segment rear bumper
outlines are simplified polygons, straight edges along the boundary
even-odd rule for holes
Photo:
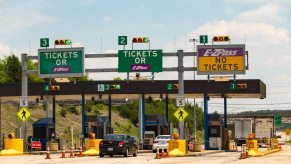
[[[105,154],[112,155],[121,155],[125,154],[126,150],[126,147],[101,147],[99,151],[100,151],[100,154],[107,155]],[[110,149],[109,151],[109,148],[113,148],[112,152]]]

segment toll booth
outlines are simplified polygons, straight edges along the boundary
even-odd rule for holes
[[[52,140],[55,139],[54,129],[54,125],[53,120],[52,118],[40,118],[32,124],[33,128],[33,135],[31,139],[31,141],[40,141],[41,143],[41,150],[46,150],[46,144],[47,142]]]
[[[208,118],[209,123],[208,121],[209,139],[209,146],[210,150],[218,150],[222,148],[222,123],[219,114],[210,114],[209,113]]]
[[[86,131],[85,136],[87,139],[90,133],[94,133],[97,140],[98,139],[102,139],[104,135],[104,131],[106,131],[105,135],[106,134],[112,134],[113,132],[113,128],[112,128],[110,123],[109,118],[108,116],[104,116],[90,115],[86,115],[85,120],[85,125]]]
[[[145,115],[145,131],[153,131],[155,132],[155,136],[162,135],[168,135],[169,133],[169,126],[165,116],[154,114],[149,114]]]

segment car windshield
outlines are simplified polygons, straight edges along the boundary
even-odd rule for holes
[[[113,141],[120,141],[125,140],[125,136],[123,135],[107,135],[103,137],[103,141],[104,140],[110,141],[108,140]]]
[[[166,135],[164,136],[157,136],[156,140],[157,139],[170,139],[170,136]]]

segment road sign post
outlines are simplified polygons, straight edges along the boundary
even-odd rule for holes
[[[176,99],[176,106],[180,107],[184,107],[185,105],[185,100],[184,96],[177,96]]]
[[[188,114],[184,109],[183,107],[179,107],[178,109],[174,114],[174,115],[180,122],[184,121],[184,120],[188,115]]]
[[[199,43],[204,44],[204,45],[208,43],[208,35],[200,35],[199,38]]]
[[[49,38],[41,38],[40,41],[40,47],[45,47],[45,48],[49,47]]]
[[[162,54],[162,50],[119,50],[118,53],[118,72],[161,72],[163,71]]]
[[[118,36],[118,45],[127,45],[127,36]]]
[[[26,96],[20,96],[20,107],[22,107],[26,106],[27,108],[28,104],[28,97]]]
[[[178,58],[178,89],[179,87],[178,92],[178,96],[180,97],[184,97],[184,78],[183,61],[183,50],[178,50],[177,54]],[[184,132],[184,122],[183,120],[179,122],[179,133],[180,139],[185,139]]]
[[[38,74],[40,78],[45,78],[66,77],[81,77],[85,75],[84,66],[84,49],[83,47],[80,47],[76,48],[66,48],[44,49],[39,49],[38,52],[38,70],[39,68]]]
[[[17,114],[19,118],[23,121],[25,121],[29,118],[30,114],[30,113],[27,109],[26,107],[22,107],[18,113]]]

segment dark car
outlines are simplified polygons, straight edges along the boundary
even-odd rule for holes
[[[104,136],[103,139],[99,144],[99,155],[100,157],[104,157],[104,155],[110,155],[110,157],[113,157],[113,155],[124,155],[124,157],[126,157],[130,154],[132,154],[135,158],[137,155],[138,149],[136,145],[130,136],[126,134],[108,134]]]

